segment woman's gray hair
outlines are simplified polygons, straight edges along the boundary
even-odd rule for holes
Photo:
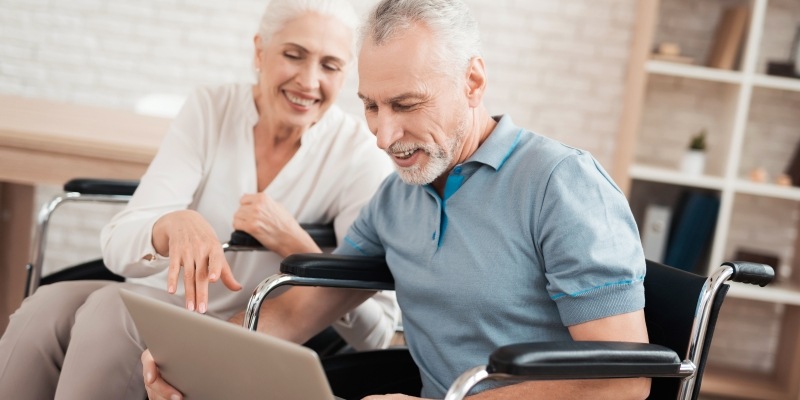
[[[460,74],[465,71],[471,59],[480,55],[480,36],[477,24],[467,6],[461,0],[383,0],[371,11],[360,35],[360,41],[362,45],[369,38],[375,45],[381,45],[401,34],[416,23],[420,23],[429,28],[436,38],[438,48],[436,52],[443,67],[448,69],[447,74]]]
[[[350,29],[355,32],[358,26],[358,17],[349,0],[269,0],[266,7],[259,24],[258,33],[262,41],[262,45],[266,45],[272,38],[276,32],[280,31],[284,27],[286,23],[308,12],[314,12],[319,14],[333,17],[341,22]],[[353,55],[355,48],[355,40],[351,47]]]

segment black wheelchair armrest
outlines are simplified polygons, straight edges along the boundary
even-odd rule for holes
[[[337,247],[337,240],[332,223],[328,224],[312,224],[300,223],[301,227],[306,231],[320,248],[333,247]]]
[[[682,364],[679,356],[672,350],[663,346],[645,343],[583,341],[561,341],[557,342],[523,343],[504,346],[497,349],[490,356],[486,371],[491,374],[504,374],[528,380],[588,379],[603,379],[614,378],[680,376]]]
[[[297,254],[286,257],[281,263],[280,272],[304,278],[314,278],[330,280],[367,281],[379,284],[394,284],[393,277],[384,258],[380,257],[348,256],[327,254]]]
[[[76,192],[85,195],[109,195],[132,196],[139,184],[139,180],[120,180],[100,179],[78,178],[69,181],[64,184],[63,188],[65,192]]]
[[[282,261],[279,274],[274,275],[261,282],[254,291],[246,308],[243,326],[251,330],[256,330],[258,325],[259,311],[269,293],[281,286],[308,286],[344,288],[379,291],[383,290],[394,290],[394,281],[388,266],[383,258],[337,255],[316,253],[314,254],[296,254],[288,256]]]
[[[301,223],[300,225],[311,237],[320,248],[335,247],[337,243],[333,224],[309,224]],[[240,250],[265,250],[260,242],[251,235],[243,231],[237,230],[232,233],[227,244],[229,248]]]

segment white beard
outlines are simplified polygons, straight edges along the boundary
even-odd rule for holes
[[[414,143],[401,143],[397,142],[393,144],[387,149],[390,154],[395,154],[411,150],[418,149],[425,152],[428,156],[428,160],[423,164],[417,163],[409,167],[400,167],[395,164],[395,168],[400,178],[406,183],[412,185],[422,185],[429,184],[437,178],[445,173],[453,161],[456,151],[462,146],[464,139],[466,130],[465,128],[466,124],[463,119],[457,129],[454,136],[448,139],[445,146],[431,143],[422,144]]]

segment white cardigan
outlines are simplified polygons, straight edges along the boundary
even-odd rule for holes
[[[239,84],[200,89],[190,96],[172,124],[157,154],[144,175],[130,203],[105,226],[100,236],[104,262],[115,273],[128,277],[128,281],[166,290],[168,260],[156,254],[151,237],[154,223],[164,214],[180,209],[195,209],[208,220],[221,242],[227,241],[232,231],[233,216],[243,194],[257,192],[257,187],[253,127],[258,119],[250,84]],[[341,241],[360,210],[392,169],[388,156],[378,149],[364,123],[346,114],[333,105],[319,121],[301,137],[301,147],[264,191],[280,203],[301,223],[334,223],[337,239]],[[209,287],[209,314],[225,319],[245,309],[247,301],[258,283],[278,271],[280,258],[275,252],[228,252],[226,256],[235,277],[244,286],[239,292],[230,292],[220,281]],[[399,317],[399,310],[393,292],[383,292],[367,301],[335,325],[336,330],[357,349],[378,348],[388,345]],[[182,281],[176,295],[183,297]]]

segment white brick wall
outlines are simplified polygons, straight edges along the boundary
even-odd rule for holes
[[[635,160],[642,163],[670,168],[677,168],[692,136],[702,129],[707,129],[707,173],[722,177],[727,151],[727,144],[723,143],[723,138],[730,135],[730,127],[725,122],[733,119],[726,112],[736,97],[728,93],[737,89],[732,85],[689,79],[656,75],[649,75],[648,84],[640,126],[639,137],[635,153]]]
[[[785,171],[790,162],[796,148],[800,143],[800,136],[797,131],[800,124],[800,92],[796,92],[758,88],[753,91],[740,164],[739,175],[745,177],[755,168],[761,167],[767,171],[770,180],[774,181],[777,176]],[[800,26],[800,18],[797,25]]]
[[[261,1],[241,0],[237,2],[153,0],[135,2],[84,0],[64,2],[17,0],[1,0],[4,11],[0,17],[0,92],[90,104],[132,109],[137,100],[150,93],[187,94],[194,86],[251,79],[252,40],[263,5]],[[482,28],[485,56],[490,76],[486,102],[493,113],[511,113],[517,123],[590,151],[604,164],[610,164],[619,114],[635,5],[633,0],[611,0],[599,5],[589,0],[481,1],[468,1]],[[356,79],[353,75],[348,81],[340,102],[345,109],[360,115],[362,106],[355,96]],[[364,13],[376,0],[354,0],[356,8]]]

